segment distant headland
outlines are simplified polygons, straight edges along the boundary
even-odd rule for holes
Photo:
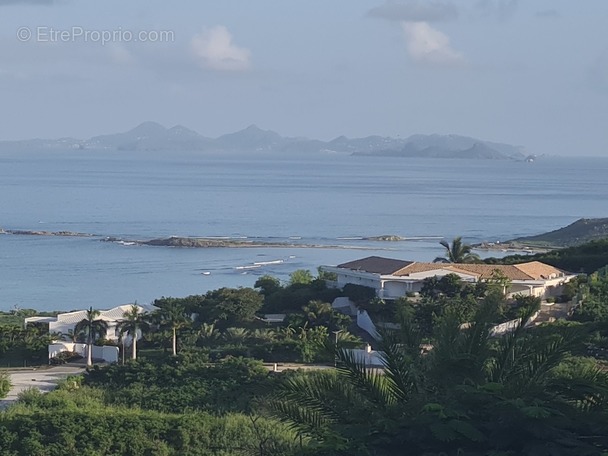
[[[498,243],[485,243],[476,245],[475,248],[496,250],[497,249],[520,250],[550,250],[578,246],[595,240],[608,239],[608,218],[582,218],[569,225],[556,230],[532,236],[522,237]]]
[[[531,161],[536,157],[527,153],[522,146],[497,143],[460,135],[413,135],[403,139],[379,136],[370,136],[362,138],[350,138],[340,136],[330,141],[324,141],[299,137],[284,137],[274,131],[264,130],[252,125],[242,130],[215,138],[205,137],[197,132],[180,125],[168,128],[154,122],[145,122],[131,130],[121,133],[97,136],[84,140],[72,138],[50,139],[36,139],[16,141],[0,141],[0,151],[40,151],[81,150],[101,151],[105,150],[126,151],[194,151],[218,153],[277,154],[286,155],[337,154],[385,157],[461,159],[481,159]]]

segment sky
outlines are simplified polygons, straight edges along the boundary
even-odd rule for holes
[[[0,139],[85,137],[127,130],[149,119],[169,127],[180,124],[213,138],[254,124],[284,135],[328,140],[341,135],[352,137],[375,135],[406,137],[413,134],[457,134],[523,146],[530,154],[608,156],[608,0],[519,0],[226,0],[209,2],[197,0],[0,0]]]

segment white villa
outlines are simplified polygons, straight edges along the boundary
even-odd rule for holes
[[[86,317],[87,310],[80,310],[71,312],[59,314],[53,317],[31,317],[25,319],[25,325],[32,323],[47,323],[49,327],[49,333],[62,333],[64,339],[68,338],[68,334],[73,333],[75,326]],[[120,335],[117,330],[118,323],[124,320],[123,314],[131,309],[132,304],[126,304],[106,310],[99,310],[100,314],[96,319],[105,321],[108,325],[106,339],[117,341]],[[149,305],[138,305],[140,312],[150,312],[156,308]]]
[[[323,266],[321,270],[336,274],[336,286],[341,288],[347,284],[355,284],[374,288],[378,297],[385,299],[394,299],[404,296],[409,292],[420,292],[424,279],[435,276],[440,277],[450,274],[456,274],[465,282],[476,282],[490,279],[496,270],[511,282],[506,295],[522,294],[544,298],[561,295],[564,284],[576,276],[549,265],[536,261],[512,265],[468,264],[456,263],[430,263],[401,260],[373,256],[334,266]]]
[[[60,333],[63,337],[59,340],[55,340],[49,347],[49,360],[58,354],[63,351],[75,351],[84,356],[86,346],[82,343],[76,343],[70,335],[74,333],[74,329],[77,324],[87,317],[87,310],[80,310],[71,312],[59,314],[53,317],[32,317],[26,318],[24,324],[48,324],[49,333]],[[105,321],[108,326],[106,336],[106,340],[119,341],[120,335],[117,327],[120,322],[124,320],[124,313],[131,309],[132,304],[126,304],[106,310],[100,310],[97,319]],[[93,346],[93,354],[95,358],[102,359],[109,362],[116,362],[118,359],[118,347],[99,347]],[[151,312],[156,309],[154,306],[137,304],[141,312]],[[125,341],[130,344],[126,337]]]

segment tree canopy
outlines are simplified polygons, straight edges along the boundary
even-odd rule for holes
[[[458,263],[476,263],[481,261],[478,255],[472,252],[472,246],[466,244],[462,241],[462,237],[457,237],[452,240],[451,244],[444,240],[440,241],[440,243],[446,250],[446,257],[438,257],[434,260],[435,262]]]

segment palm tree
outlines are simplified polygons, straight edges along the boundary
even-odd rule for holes
[[[263,329],[255,329],[250,335],[251,339],[259,343],[263,343],[272,342],[276,339],[276,334],[274,330],[265,328]]]
[[[383,330],[381,343],[383,374],[367,365],[348,350],[338,350],[339,364],[336,372],[318,371],[308,375],[300,374],[287,379],[265,406],[269,412],[316,442],[317,454],[386,456],[403,453],[405,447],[409,454],[522,454],[561,454],[565,455],[600,454],[597,447],[606,448],[608,431],[605,418],[608,401],[608,374],[593,367],[560,375],[558,368],[572,350],[578,348],[581,338],[577,328],[566,331],[562,328],[545,332],[531,332],[524,329],[535,309],[531,305],[513,332],[498,338],[492,338],[490,330],[497,311],[497,303],[488,298],[480,307],[474,320],[468,328],[461,328],[455,315],[444,314],[436,326],[430,352],[424,355],[421,349],[422,335],[412,320],[404,311],[400,316],[401,327],[397,330]]]
[[[446,257],[437,257],[433,262],[458,263],[476,263],[480,261],[479,255],[472,253],[472,246],[464,243],[463,244],[462,237],[455,237],[450,245],[445,239],[439,242],[446,250]]]
[[[98,338],[102,338],[106,336],[108,325],[106,321],[99,319],[100,312],[90,307],[86,312],[85,318],[75,325],[74,333],[84,333],[86,337],[87,351],[87,366],[92,366],[92,348],[93,344]]]
[[[172,331],[172,350],[173,356],[177,356],[177,330],[188,327],[191,323],[191,319],[186,315],[184,306],[174,302],[169,302],[165,304],[155,312],[161,327],[164,327]]]
[[[230,343],[236,346],[243,346],[250,337],[250,332],[246,328],[236,327],[230,327],[225,330],[224,334],[224,338]]]
[[[123,315],[124,320],[118,323],[117,328],[122,339],[127,333],[131,337],[132,341],[131,348],[132,346],[132,353],[131,357],[134,361],[137,357],[137,344],[138,334],[145,330],[149,327],[146,314],[141,307],[140,307],[135,303],[131,305],[130,309],[124,312]]]
[[[201,327],[198,329],[197,334],[198,339],[204,342],[209,344],[215,342],[220,337],[220,333],[215,327],[215,323],[202,323]]]

